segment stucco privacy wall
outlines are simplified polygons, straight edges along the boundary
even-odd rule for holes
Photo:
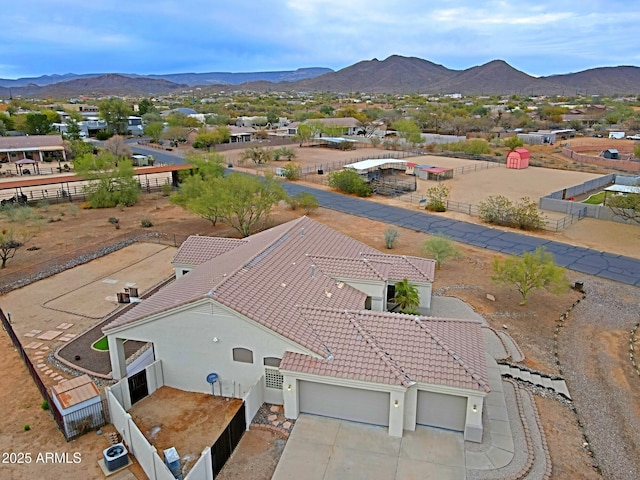
[[[609,208],[598,205],[591,205],[572,201],[566,199],[601,189],[614,183],[619,183],[627,186],[631,180],[638,177],[622,175],[609,174],[598,178],[593,179],[578,185],[554,192],[539,199],[539,209],[544,210],[553,211],[568,214],[579,215],[582,217],[586,217],[622,223],[629,223],[625,219],[615,215]]]
[[[156,358],[162,359],[164,385],[192,392],[211,393],[211,387],[205,379],[209,373],[220,373],[215,393],[219,394],[222,385],[222,396],[240,398],[245,397],[254,385],[259,382],[265,371],[263,359],[269,357],[281,358],[284,351],[312,354],[261,325],[213,301],[204,300],[196,304],[162,315],[151,317],[138,324],[125,326],[127,339],[153,342]],[[233,360],[233,348],[247,348],[253,352],[253,363],[244,363]],[[282,393],[273,389],[265,389],[264,401],[282,404]],[[118,328],[109,332],[110,347],[118,336]],[[117,353],[110,350],[112,361],[119,362]]]

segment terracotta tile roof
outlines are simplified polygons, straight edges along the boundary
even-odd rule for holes
[[[418,318],[411,316],[362,310],[368,295],[334,279],[352,275],[356,278],[433,280],[434,262],[422,258],[386,255],[307,217],[303,217],[244,239],[232,249],[206,260],[195,269],[117,318],[103,329],[106,333],[147,317],[199,301],[214,300],[265,326],[308,350],[310,355],[287,353],[280,368],[406,386],[415,381],[482,390],[486,385],[486,371],[480,327],[474,322]],[[195,251],[183,250],[184,258],[202,257],[200,239],[195,239],[191,245]],[[224,244],[211,243],[223,249]]]
[[[51,389],[53,394],[58,400],[63,408],[69,408],[85,401],[96,397],[100,395],[98,390],[95,384],[87,374],[65,381],[53,386]]]
[[[361,256],[372,262],[383,262],[391,265],[385,279],[400,280],[406,278],[411,281],[428,282],[433,282],[435,277],[435,270],[436,264],[435,260],[425,258],[409,256],[402,256],[383,254],[379,252],[372,253],[362,253]]]
[[[433,384],[489,392],[486,362],[480,322],[473,320],[462,320],[420,317],[400,314],[366,311],[343,311],[326,309],[304,308],[301,313],[321,336],[331,355],[326,358],[315,358],[304,354],[288,352],[284,355],[280,366],[281,370],[410,387],[414,383]]]
[[[245,239],[236,239],[219,237],[195,236],[190,236],[185,240],[176,253],[172,260],[172,264],[180,264],[196,266],[225,253],[249,241]]]

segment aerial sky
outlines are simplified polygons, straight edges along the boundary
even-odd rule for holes
[[[239,0],[224,2],[209,0],[5,0],[0,9],[0,78],[11,79],[53,74],[116,73],[159,74],[195,72],[246,72],[292,70],[303,67],[327,67],[338,70],[363,60],[384,59],[393,54],[423,58],[451,69],[464,69],[499,59],[528,74],[538,76],[574,72],[596,67],[640,64],[640,11],[632,0],[532,0],[438,0]]]

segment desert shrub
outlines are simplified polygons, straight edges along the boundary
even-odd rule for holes
[[[456,152],[462,152],[467,154],[474,155],[491,154],[491,147],[488,142],[482,139],[473,139],[471,140],[442,144],[441,149]]]
[[[48,201],[46,200],[41,200],[37,202],[37,207],[43,211],[46,212],[48,212],[50,205]]]
[[[108,220],[109,223],[114,224],[114,225],[119,224],[119,218],[115,217],[110,217]]]
[[[495,196],[490,196],[485,200],[480,202],[479,207],[479,215],[482,221],[492,224],[508,226],[512,223],[514,211],[514,207],[511,201],[507,197],[500,195]]]
[[[485,201],[480,202],[479,207],[480,218],[484,221],[492,224],[517,228],[524,230],[536,230],[544,227],[546,220],[545,216],[538,211],[536,203],[531,201],[528,197],[524,197],[515,205],[507,198],[501,195],[487,197]]]
[[[68,213],[73,216],[77,216],[78,212],[78,206],[74,204],[70,204],[68,207]]]
[[[356,171],[348,169],[330,173],[328,180],[328,185],[340,191],[347,193],[355,194],[361,197],[366,197],[372,195],[372,190],[370,185],[358,175]]]
[[[399,234],[398,230],[392,227],[386,227],[384,234],[385,245],[387,249],[393,249],[398,241]]]
[[[426,256],[431,258],[436,261],[436,265],[438,269],[450,258],[460,258],[461,254],[455,242],[448,237],[441,235],[435,235],[423,243],[423,252]]]
[[[300,165],[293,163],[287,163],[282,169],[284,177],[292,181],[296,180],[300,177],[301,169]]]
[[[161,186],[161,192],[163,196],[170,196],[173,190],[172,184],[166,183]]]
[[[111,136],[111,135],[108,131],[102,130],[101,130],[96,133],[96,139],[99,140],[103,141],[108,140]]]
[[[513,219],[515,226],[523,230],[538,230],[544,227],[546,219],[539,211],[536,203],[532,201],[527,197],[523,197],[515,206]]]
[[[44,410],[49,410],[49,404],[47,400],[43,400],[41,404],[41,408]]]
[[[426,193],[427,198],[426,209],[430,211],[441,212],[446,211],[446,203],[449,193],[449,188],[445,185],[439,182],[437,185],[428,189]]]
[[[149,219],[145,218],[143,219],[141,219],[140,223],[143,228],[149,228],[153,226],[153,224]]]
[[[29,431],[31,428],[29,424],[25,424],[23,428],[25,432],[26,431]]]

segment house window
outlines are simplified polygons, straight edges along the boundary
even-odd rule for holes
[[[264,357],[263,362],[264,366],[271,367],[279,367],[281,360],[280,358],[276,357]]]
[[[368,295],[365,301],[365,307],[364,305],[365,310],[371,310],[372,308],[372,297]]]
[[[189,270],[184,270],[184,268],[182,271],[182,275],[185,275],[191,271]]]
[[[242,348],[238,347],[233,349],[233,360],[237,362],[248,363],[253,363],[253,353],[250,349]]]
[[[265,384],[267,388],[282,390],[283,382],[283,377],[279,370],[274,368],[265,368]]]
[[[391,285],[390,283],[387,288],[387,302],[391,302],[394,297],[395,299],[395,285]]]

